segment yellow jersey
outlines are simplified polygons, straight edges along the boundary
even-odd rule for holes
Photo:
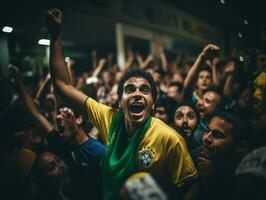
[[[167,176],[170,177],[172,183],[179,187],[183,185],[186,181],[191,179],[197,176],[197,172],[186,145],[184,140],[181,135],[176,132],[176,131],[160,120],[156,118],[152,118],[151,124],[141,141],[138,148],[138,163],[139,171],[144,171],[148,172],[157,177]],[[106,144],[108,144],[108,134],[110,125],[113,117],[118,110],[102,104],[96,101],[89,97],[86,101],[85,104],[87,116],[90,122],[99,130],[102,141]]]

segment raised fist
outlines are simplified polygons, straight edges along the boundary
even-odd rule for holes
[[[51,9],[47,11],[46,10],[45,17],[45,24],[50,37],[52,39],[56,38],[59,34],[61,29],[62,19],[62,12],[58,9]]]

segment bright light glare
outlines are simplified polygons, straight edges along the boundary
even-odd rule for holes
[[[240,38],[244,37],[243,36],[243,35],[240,31],[238,34],[239,39]]]
[[[221,5],[222,4],[225,4],[226,3],[225,0],[220,0]]]
[[[65,57],[65,62],[69,62],[70,61],[70,57]]]
[[[245,25],[248,25],[248,23],[249,25],[248,20],[245,19],[244,22]]]
[[[3,32],[10,33],[13,31],[13,28],[8,26],[4,26],[2,29]]]
[[[241,56],[240,55],[239,59],[242,63],[244,60],[245,59]]]
[[[46,39],[40,39],[38,42],[39,45],[44,45],[49,46],[50,44],[50,40]]]

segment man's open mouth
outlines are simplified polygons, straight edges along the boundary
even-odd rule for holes
[[[142,112],[143,111],[145,107],[143,103],[135,102],[133,103],[131,103],[129,107],[130,112],[133,113],[137,114]]]
[[[63,133],[65,130],[64,126],[64,122],[60,120],[56,120],[56,123],[59,133]]]
[[[200,113],[204,113],[204,107],[198,107],[199,114]]]

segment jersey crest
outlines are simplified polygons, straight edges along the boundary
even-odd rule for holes
[[[154,161],[154,151],[146,148],[140,151],[139,152],[139,163],[145,168],[149,168],[152,164]]]

